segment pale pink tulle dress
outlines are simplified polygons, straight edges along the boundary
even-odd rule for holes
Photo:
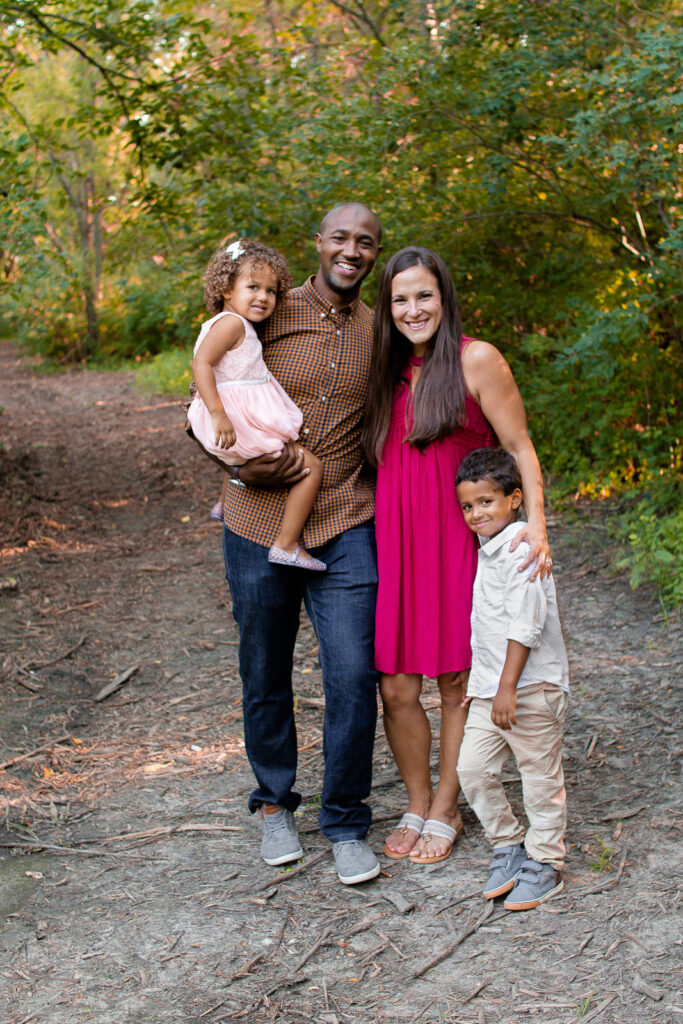
[[[478,539],[466,525],[455,494],[455,475],[464,456],[474,449],[498,443],[478,404],[469,395],[466,400],[467,424],[444,439],[430,444],[422,454],[405,440],[410,419],[408,369],[395,390],[389,431],[378,471],[376,499],[376,530],[379,579],[376,615],[376,668],[384,674],[409,673],[433,677],[471,667],[470,624],[473,586],[477,563]],[[421,357],[410,357],[410,365],[420,365]]]
[[[214,322],[225,316],[237,316],[245,327],[245,337],[240,345],[228,351],[214,367],[217,388],[224,408],[235,429],[237,443],[227,451],[217,446],[209,412],[199,394],[194,397],[188,409],[188,419],[195,437],[207,451],[228,465],[239,465],[254,457],[281,450],[285,443],[297,440],[301,426],[302,415],[299,409],[269,372],[263,360],[262,348],[253,326],[249,321],[235,313],[224,311],[202,324],[194,350],[195,355]]]

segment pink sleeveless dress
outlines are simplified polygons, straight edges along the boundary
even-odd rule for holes
[[[467,424],[445,438],[429,445],[423,453],[404,442],[410,391],[409,368],[395,389],[390,427],[378,472],[376,499],[376,530],[379,580],[376,613],[376,668],[384,674],[413,673],[433,677],[471,667],[470,626],[473,586],[477,563],[478,539],[466,525],[455,494],[455,475],[464,456],[476,448],[494,446],[497,441],[478,404],[468,395],[466,401]],[[408,365],[421,365],[421,357],[411,357]]]
[[[227,451],[215,445],[211,416],[200,395],[196,394],[188,409],[187,417],[195,437],[205,449],[227,465],[240,465],[252,458],[282,449],[285,443],[297,440],[302,421],[302,413],[280,385],[272,376],[264,363],[261,344],[251,323],[236,313],[224,311],[203,323],[194,350],[195,355],[214,322],[225,316],[235,316],[243,322],[246,336],[240,345],[226,352],[214,368],[216,383],[223,406],[235,429],[237,443]]]

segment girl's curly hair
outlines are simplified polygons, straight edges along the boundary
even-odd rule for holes
[[[277,278],[276,309],[286,301],[287,294],[293,283],[285,258],[276,250],[254,240],[240,238],[239,243],[241,251],[236,259],[222,247],[214,255],[204,275],[204,299],[207,310],[213,315],[222,311],[224,304],[223,293],[231,291],[239,272],[248,264],[256,266],[266,266],[273,270]]]

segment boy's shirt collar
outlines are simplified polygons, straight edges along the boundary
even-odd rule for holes
[[[504,544],[511,541],[521,529],[527,525],[526,521],[521,520],[511,523],[495,536],[487,539],[479,538],[481,552],[488,556],[495,554]]]

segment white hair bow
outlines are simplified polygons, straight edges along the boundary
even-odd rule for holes
[[[225,249],[225,253],[231,256],[232,260],[237,260],[242,254],[245,250],[241,247],[241,242],[238,238],[238,240],[234,242]]]

